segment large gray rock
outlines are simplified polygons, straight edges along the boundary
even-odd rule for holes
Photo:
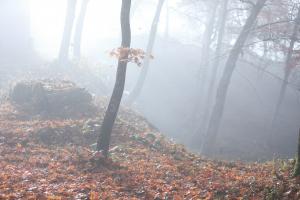
[[[46,81],[23,81],[15,84],[9,95],[10,99],[17,107],[19,109],[26,112],[27,114],[36,115],[40,115],[44,117],[76,118],[81,117],[94,115],[96,110],[96,109],[93,103],[93,99],[91,94],[83,88],[77,87],[74,83],[66,81],[54,81],[48,80]]]

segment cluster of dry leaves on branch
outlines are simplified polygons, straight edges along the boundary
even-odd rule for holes
[[[165,138],[151,127],[143,118],[126,108],[122,108],[113,132],[112,147],[109,160],[105,160],[99,166],[94,159],[93,144],[96,139],[103,116],[105,101],[98,101],[99,112],[97,117],[76,119],[40,119],[30,120],[19,117],[19,113],[11,103],[7,102],[2,104],[0,110],[0,199],[46,199],[50,200],[69,199],[152,199],[161,200],[172,199],[176,200],[185,199],[299,199],[299,179],[291,178],[292,166],[289,162],[251,163],[211,161],[188,152],[183,146],[175,144]]]
[[[147,55],[145,51],[141,49],[137,48],[138,49],[132,48],[128,48],[121,47],[114,49],[110,52],[110,56],[119,59],[119,60],[133,63],[137,64],[139,67],[143,64],[142,63],[146,56],[149,56],[149,59],[153,59],[154,58],[153,55]]]

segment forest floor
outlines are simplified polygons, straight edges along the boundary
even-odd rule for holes
[[[165,138],[148,124],[147,121],[129,109],[122,108],[120,112],[114,129],[110,154],[110,159],[103,161],[99,166],[95,160],[95,156],[92,145],[96,140],[100,124],[104,111],[104,102],[99,104],[100,110],[96,117],[63,120],[59,119],[29,119],[9,102],[3,102],[0,107],[0,199],[46,199],[50,200],[67,199],[162,199],[252,199],[300,199],[300,179],[292,178],[293,166],[293,161],[275,161],[263,163],[251,163],[220,161],[210,160],[189,152],[181,145],[176,144]]]

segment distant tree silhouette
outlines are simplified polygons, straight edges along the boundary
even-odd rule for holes
[[[283,101],[285,96],[290,76],[293,68],[295,64],[293,59],[294,49],[296,43],[299,38],[298,37],[299,28],[300,24],[300,8],[299,6],[297,15],[294,21],[294,24],[293,31],[290,37],[290,41],[289,46],[287,50],[287,53],[285,61],[284,76],[282,82],[278,99],[276,105],[275,110],[273,114],[269,132],[270,135],[272,138],[274,125],[275,124]]]
[[[159,0],[156,10],[156,11],[152,24],[149,37],[148,43],[146,51],[146,57],[142,68],[137,82],[134,88],[130,94],[127,100],[127,104],[130,105],[133,103],[140,94],[143,88],[146,78],[148,72],[152,53],[156,37],[157,30],[161,12],[165,0]]]
[[[86,18],[86,13],[88,5],[88,4],[90,0],[83,0],[81,6],[80,11],[76,24],[74,36],[74,58],[78,60],[80,59],[81,55],[81,48],[82,34],[84,26],[85,16]]]
[[[232,75],[236,67],[236,63],[241,53],[242,49],[255,22],[259,13],[264,6],[267,0],[257,0],[257,3],[254,5],[250,14],[246,21],[246,22],[233,47],[226,62],[224,70],[220,81],[218,86],[217,91],[215,102],[210,119],[208,127],[206,134],[205,142],[203,145],[202,153],[207,155],[211,155],[213,153],[216,140],[219,129],[221,123],[225,105],[226,98],[228,90]]]
[[[68,0],[67,6],[67,10],[65,19],[65,23],[63,35],[59,52],[59,56],[58,59],[61,65],[62,64],[66,64],[69,58],[69,52],[71,40],[72,31],[74,23],[76,7],[77,0]]]

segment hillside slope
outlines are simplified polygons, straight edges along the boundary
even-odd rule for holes
[[[122,108],[114,129],[110,154],[111,159],[103,161],[99,167],[94,161],[93,144],[96,140],[98,130],[103,116],[105,101],[100,100],[98,104],[99,109],[97,117],[92,118],[70,119],[27,119],[9,102],[2,103],[0,109],[0,199],[137,199],[239,199],[300,199],[299,180],[290,178],[292,170],[292,164],[288,162],[251,163],[212,161],[188,152],[183,146],[175,144],[153,129],[142,117],[130,110]]]

